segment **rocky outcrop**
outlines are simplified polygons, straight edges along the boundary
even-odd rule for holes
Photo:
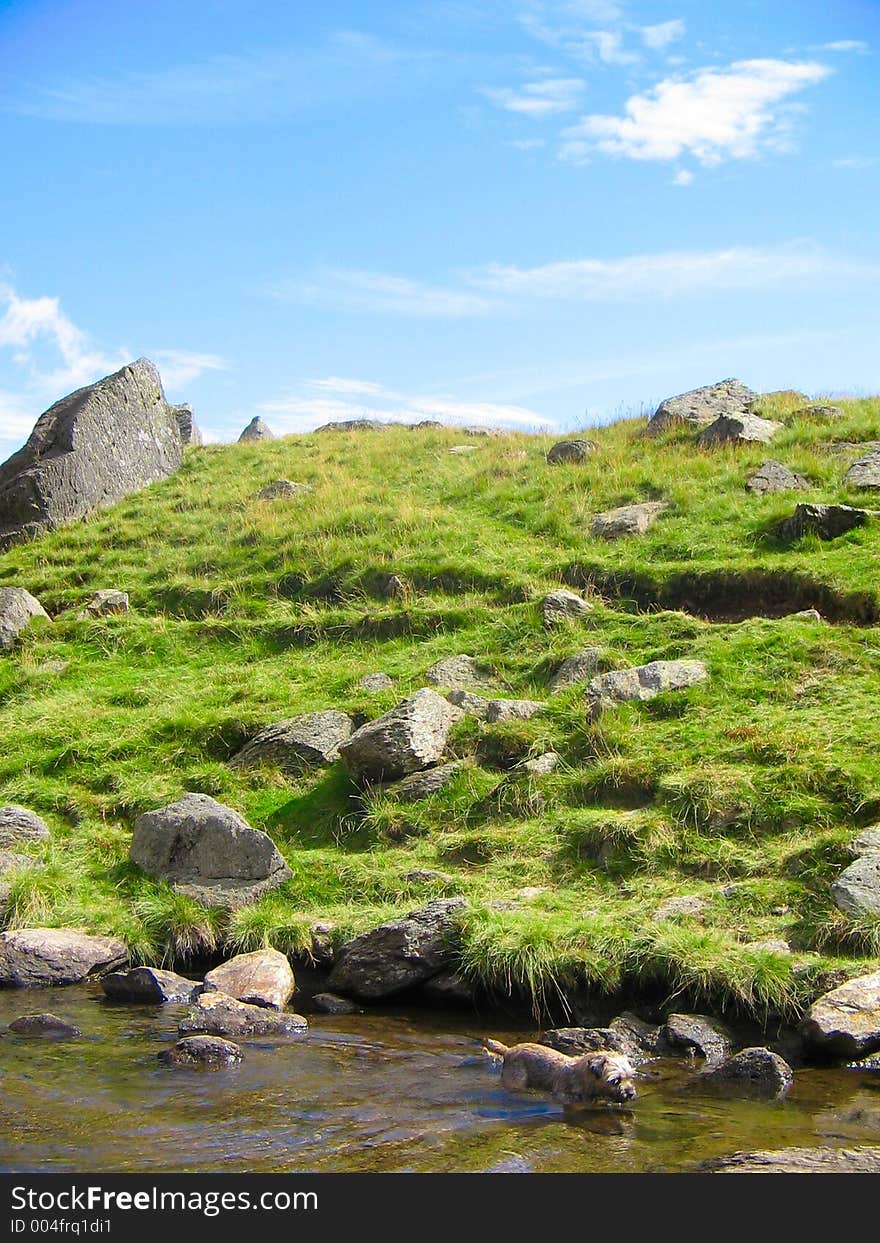
[[[733,1036],[724,1024],[708,1016],[687,1014],[673,1014],[668,1017],[662,1031],[663,1039],[674,1048],[682,1048],[689,1050],[704,1058],[708,1067],[721,1064],[733,1050]]]
[[[443,756],[449,732],[454,722],[462,715],[460,710],[429,688],[425,687],[376,720],[369,722],[356,731],[338,748],[343,764],[354,779],[360,782],[381,782],[403,777],[437,763]]]
[[[18,1036],[44,1038],[58,1040],[78,1038],[82,1035],[81,1030],[74,1025],[48,1011],[43,1013],[24,1015],[19,1017],[9,1024],[7,1031]]]
[[[874,450],[854,461],[844,476],[844,483],[850,487],[871,490],[880,489],[880,450]]]
[[[655,661],[645,665],[599,675],[589,682],[586,693],[588,704],[593,715],[597,715],[604,710],[626,702],[650,700],[662,693],[680,690],[708,681],[709,671],[703,662],[696,660],[675,660],[671,661]]]
[[[774,460],[767,460],[746,480],[746,489],[759,496],[809,489],[811,485],[807,478],[792,471],[786,465]]]
[[[67,928],[38,928],[0,932],[0,986],[17,987],[34,987],[75,984],[120,965],[127,960],[127,949],[121,940],[104,936],[93,936],[79,930]]]
[[[201,984],[172,972],[145,966],[139,966],[125,972],[111,972],[101,977],[101,987],[106,997],[111,1001],[151,1005],[171,1003],[189,1003],[201,990]]]
[[[708,426],[721,416],[733,417],[748,414],[759,395],[737,379],[728,379],[663,400],[649,421],[647,431],[652,435],[678,427],[685,426],[696,429]]]
[[[412,774],[388,786],[388,792],[393,794],[400,802],[415,802],[438,792],[450,783],[461,768],[461,763],[451,762],[424,771]]]
[[[297,499],[313,491],[312,486],[286,479],[278,479],[261,489],[257,496],[259,500],[269,501],[281,499]]]
[[[765,419],[750,413],[732,416],[722,415],[700,433],[697,443],[705,448],[726,443],[755,443],[768,444],[783,425],[775,421]]]
[[[764,1047],[751,1047],[742,1050],[734,1056],[726,1058],[718,1065],[701,1076],[698,1081],[700,1087],[708,1086],[722,1091],[727,1095],[739,1095],[759,1099],[779,1099],[787,1093],[793,1082],[794,1076],[791,1068],[781,1056]]]
[[[610,540],[626,536],[643,534],[655,523],[657,519],[669,506],[667,502],[645,502],[622,506],[612,510],[597,514],[592,520],[591,531],[594,536]]]
[[[574,439],[567,441],[561,441],[552,446],[547,455],[547,462],[551,464],[578,464],[587,461],[598,448],[597,442],[587,439]]]
[[[382,672],[369,673],[358,680],[358,688],[366,691],[370,693],[380,693],[383,691],[393,689],[395,683],[393,679],[388,675]]]
[[[455,915],[467,905],[463,898],[436,900],[400,919],[382,925],[350,941],[341,948],[328,981],[330,990],[365,1001],[373,1001],[392,996],[426,981],[450,965],[455,949]]]
[[[25,446],[0,467],[0,547],[18,542],[104,507],[174,473],[181,464],[183,447],[177,416],[165,399],[158,371],[148,359],[140,359],[117,372],[60,400],[39,418]]]
[[[548,629],[585,616],[593,612],[593,605],[575,593],[564,589],[557,589],[548,593],[541,602],[541,608],[543,624]]]
[[[880,971],[850,980],[821,997],[811,1007],[802,1025],[803,1038],[819,1056],[829,1060],[848,1061],[860,1060],[880,1051]]]
[[[339,748],[354,732],[354,722],[348,714],[334,709],[307,714],[275,723],[264,728],[229,761],[235,766],[252,766],[264,763],[275,765],[295,777],[306,771],[327,765],[339,758]]]
[[[129,595],[125,592],[113,589],[102,589],[92,595],[78,614],[80,619],[94,618],[117,614],[123,614],[129,612]]]
[[[234,810],[203,794],[188,793],[176,802],[139,816],[135,821],[130,859],[150,875],[170,883],[176,892],[188,895],[207,905],[233,910],[253,902],[288,879],[290,872],[268,834],[254,829]]]
[[[588,682],[597,672],[601,650],[597,647],[590,647],[567,658],[562,663],[550,681],[550,688],[551,694],[557,694],[574,685]]]
[[[469,655],[462,654],[444,658],[432,665],[425,675],[425,681],[432,685],[448,690],[463,690],[491,686],[494,680],[491,673],[482,667]]]
[[[870,849],[859,855],[837,878],[832,884],[832,896],[839,909],[855,918],[880,916],[880,849]]]
[[[238,439],[239,443],[244,442],[254,442],[270,440],[274,440],[275,436],[265,421],[260,416],[254,416],[247,426],[242,431]]]
[[[680,895],[668,898],[659,904],[653,913],[652,918],[659,921],[679,917],[700,916],[707,907],[706,901],[694,895]]]
[[[793,420],[805,419],[826,421],[839,419],[845,417],[846,412],[840,407],[832,404],[814,403],[809,403],[794,411],[790,417]]]
[[[864,525],[870,516],[867,510],[840,504],[817,504],[803,503],[797,505],[793,515],[778,524],[777,533],[781,540],[795,540],[806,534],[815,534],[819,539],[830,540]]]
[[[294,974],[285,955],[275,949],[263,949],[236,956],[208,972],[204,979],[205,992],[217,991],[247,1004],[282,1010],[293,994],[295,989]]]
[[[197,1035],[182,1038],[169,1048],[161,1051],[156,1055],[161,1063],[174,1068],[195,1068],[200,1067],[217,1068],[240,1063],[243,1059],[243,1051],[237,1043],[215,1036]]]
[[[13,804],[0,807],[0,848],[4,849],[25,843],[45,841],[50,840],[50,831],[44,820],[33,812],[25,808]]]
[[[589,1027],[568,1027],[547,1030],[543,1035],[541,1043],[567,1055],[577,1057],[586,1053],[607,1050],[629,1056],[630,1044],[622,1033],[611,1028]]]
[[[880,1173],[880,1147],[865,1146],[854,1148],[789,1148],[773,1151],[742,1152],[704,1162],[700,1168],[705,1171],[726,1174],[809,1174]]]
[[[314,429],[316,433],[337,432],[380,431],[390,428],[391,424],[376,420],[363,418],[359,419],[336,421],[329,422]]]
[[[40,604],[38,600],[23,588],[3,587],[0,591],[0,652],[12,650],[21,633],[38,617],[49,620],[49,616]],[[3,546],[0,538],[0,549]]]
[[[466,714],[485,720],[490,723],[501,721],[519,719],[529,719],[543,710],[545,705],[537,701],[494,698],[489,699],[463,691],[450,691],[447,697],[449,701]]]
[[[181,403],[171,407],[177,422],[183,447],[201,447],[203,443],[202,435],[196,423],[192,407],[187,403]]]
[[[241,1002],[220,992],[205,992],[199,996],[198,1000],[178,1026],[180,1034],[204,1033],[211,1035],[240,1037],[253,1036],[277,1036],[301,1034],[308,1028],[307,1020],[300,1015]]]
[[[543,776],[555,771],[560,761],[560,757],[557,752],[549,751],[522,762],[522,768],[534,776]]]

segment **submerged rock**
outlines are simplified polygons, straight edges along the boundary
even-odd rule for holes
[[[793,1070],[782,1057],[764,1047],[749,1047],[722,1061],[718,1066],[702,1075],[697,1082],[701,1085],[721,1089],[727,1094],[740,1095],[763,1099],[778,1099],[787,1093],[793,1082]]]
[[[731,378],[666,399],[658,407],[648,424],[647,433],[652,435],[681,426],[687,426],[696,429],[707,426],[722,416],[736,416],[748,414],[759,395],[738,380]]]
[[[454,722],[462,715],[460,711],[433,690],[425,687],[379,718],[360,727],[338,748],[343,764],[354,779],[360,782],[381,782],[403,777],[437,763],[443,756],[449,732]]]
[[[595,536],[609,540],[627,536],[644,534],[669,507],[668,502],[646,502],[626,505],[596,515],[591,524],[591,532]]]
[[[291,775],[297,776],[306,771],[333,763],[339,758],[339,747],[354,733],[354,722],[348,714],[337,710],[327,710],[302,715],[274,723],[264,728],[229,761],[235,766],[249,766],[267,763],[276,765]]]
[[[7,587],[0,587],[0,652],[12,650],[21,633],[37,618],[51,619],[37,599],[23,588]],[[0,538],[0,548],[2,548],[2,538]]]
[[[177,1068],[204,1067],[220,1067],[240,1063],[243,1059],[243,1051],[236,1043],[216,1036],[196,1035],[180,1039],[170,1048],[160,1051],[157,1056],[160,1061],[166,1065]]]
[[[264,949],[236,956],[208,972],[204,982],[206,992],[216,991],[248,1004],[281,1010],[287,1003],[295,991],[295,977],[286,956],[275,949]]]
[[[101,986],[107,998],[114,1001],[142,1004],[184,1003],[192,1001],[201,990],[201,984],[172,972],[145,966],[139,966],[125,972],[110,972],[101,978]]]
[[[362,1012],[355,1003],[348,999],[329,992],[315,994],[311,999],[311,1003],[316,1012],[332,1015],[348,1015]]]
[[[196,1003],[179,1025],[180,1034],[195,1033],[206,1033],[211,1035],[243,1037],[248,1036],[268,1036],[300,1034],[308,1028],[307,1020],[301,1015],[244,1003],[222,993],[214,991],[202,993]]]
[[[127,958],[126,946],[121,940],[104,936],[94,936],[72,928],[39,928],[0,932],[0,986],[29,987],[77,984],[87,978],[122,964]]]
[[[818,999],[811,1007],[802,1025],[802,1032],[805,1040],[819,1056],[830,1060],[857,1061],[880,1051],[880,971],[850,980]]]
[[[77,1038],[82,1035],[81,1029],[52,1013],[46,1012],[21,1016],[9,1024],[7,1031],[16,1035],[30,1037],[45,1037],[56,1040]]]
[[[389,922],[357,937],[343,946],[328,980],[329,989],[366,1001],[379,1000],[425,982],[450,965],[455,948],[455,915],[467,905],[463,898],[437,899],[401,919]]]

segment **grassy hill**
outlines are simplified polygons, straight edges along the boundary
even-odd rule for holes
[[[588,433],[600,446],[586,465],[547,465],[550,438],[514,434],[469,440],[471,453],[447,452],[467,439],[453,429],[328,433],[189,451],[180,473],[107,511],[0,555],[0,584],[27,587],[56,620],[35,624],[12,655],[0,658],[0,802],[19,802],[43,814],[54,832],[40,869],[14,875],[6,926],[66,924],[123,935],[139,960],[177,959],[204,947],[306,947],[314,920],[332,920],[337,941],[438,895],[466,895],[461,969],[494,988],[521,987],[540,1004],[580,984],[651,983],[713,1003],[792,1014],[817,994],[831,969],[856,974],[880,951],[880,924],[849,920],[832,903],[829,883],[848,861],[847,843],[858,829],[880,818],[880,764],[876,744],[880,675],[880,519],[833,541],[778,542],[773,527],[801,499],[875,503],[841,482],[857,452],[834,444],[880,440],[880,399],[846,401],[843,420],[791,419],[797,396],[766,398],[761,413],[787,422],[772,445],[698,450],[691,432],[644,438],[644,420],[628,420]],[[263,724],[331,706],[376,716],[419,687],[434,660],[466,652],[493,667],[505,695],[547,700],[547,711],[527,721],[457,724],[451,750],[467,764],[444,792],[408,805],[386,790],[358,794],[338,764],[294,781],[273,770],[238,771],[227,761]],[[294,872],[282,889],[228,920],[142,876],[127,861],[132,818],[189,790],[210,793],[271,834]],[[582,686],[550,698],[547,682],[562,659],[590,644],[601,646],[603,670],[684,655],[708,662],[709,684],[587,719]],[[607,542],[590,536],[590,515],[630,500],[670,501],[670,508],[646,535]],[[812,492],[759,498],[743,488],[749,472],[771,455],[816,482]],[[597,607],[586,619],[549,632],[541,626],[540,599],[560,583],[594,596]],[[77,620],[76,611],[93,591],[109,586],[130,592],[132,612],[101,620]],[[258,501],[259,488],[281,476],[313,485],[310,494],[292,500]],[[660,901],[683,894],[705,899],[701,914],[656,921]],[[554,773],[537,778],[512,771],[518,763],[549,748],[563,759]],[[391,674],[395,689],[371,696],[356,685],[364,673]],[[406,879],[415,868],[445,872],[452,881]],[[782,938],[794,948],[791,955],[751,942]],[[785,616],[814,606],[826,621]],[[403,590],[389,598],[388,576],[403,579]]]

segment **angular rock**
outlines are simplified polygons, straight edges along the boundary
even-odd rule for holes
[[[709,1172],[725,1174],[815,1174],[880,1173],[880,1147],[835,1148],[826,1146],[817,1148],[787,1148],[771,1151],[742,1152],[703,1162],[699,1168]]]
[[[387,429],[392,425],[380,421],[364,418],[330,422],[315,429],[317,433],[330,432],[382,431]]]
[[[707,905],[706,901],[696,896],[683,895],[671,897],[663,901],[655,910],[652,917],[655,920],[661,920],[683,916],[691,916],[700,915],[705,909]]]
[[[651,700],[659,694],[684,689],[705,682],[709,679],[709,672],[703,661],[691,660],[674,660],[670,661],[655,661],[645,665],[599,675],[591,680],[587,687],[586,696],[593,715],[622,703],[635,701],[640,702]]]
[[[434,976],[419,987],[419,995],[432,1004],[447,1005],[459,1005],[474,1004],[474,987],[470,982],[453,970],[445,970]]]
[[[385,690],[392,689],[395,683],[391,677],[384,673],[380,672],[376,672],[362,677],[357,684],[359,688],[367,691],[371,693],[378,693]]]
[[[139,966],[125,972],[112,972],[101,977],[101,986],[106,997],[113,1001],[143,1004],[190,1003],[201,990],[201,984],[172,972],[145,966]]]
[[[594,606],[577,594],[565,589],[557,589],[548,593],[541,602],[542,617],[545,628],[550,628],[564,623],[572,619],[583,617],[591,613]]]
[[[357,937],[342,947],[327,983],[331,990],[369,1001],[388,997],[424,982],[450,965],[455,949],[455,914],[467,905],[462,897],[436,900],[398,920],[391,921]]]
[[[81,1029],[50,1012],[20,1016],[9,1024],[7,1031],[17,1035],[29,1037],[47,1037],[53,1039],[69,1039],[76,1038],[82,1035]]]
[[[236,1043],[216,1036],[197,1035],[180,1039],[173,1046],[158,1053],[157,1057],[163,1064],[176,1068],[207,1067],[221,1067],[239,1063],[243,1060],[243,1051]]]
[[[880,852],[874,850],[862,854],[842,872],[832,884],[831,889],[833,898],[838,908],[847,914],[857,917],[870,917],[880,915]]]
[[[609,1028],[589,1027],[568,1027],[548,1030],[543,1035],[541,1043],[570,1056],[580,1056],[585,1053],[607,1050],[628,1055],[630,1051],[629,1043],[621,1032]]]
[[[4,587],[0,589],[0,652],[9,651],[13,648],[20,634],[38,617],[49,619],[49,616],[37,600],[23,588]],[[2,533],[0,530],[0,550],[3,546]]]
[[[206,973],[204,983],[206,992],[216,991],[248,1004],[279,1010],[283,1009],[295,991],[295,978],[287,958],[283,953],[273,949],[262,949],[235,957]]]
[[[450,729],[462,714],[459,710],[431,689],[425,687],[379,718],[364,725],[339,747],[339,752],[346,769],[357,782],[380,782],[402,777],[431,766],[442,758]]]
[[[483,668],[470,656],[462,654],[441,659],[432,666],[425,674],[425,681],[431,685],[450,690],[466,690],[470,688],[478,688],[492,685],[494,680],[491,674]]]
[[[200,995],[196,1003],[180,1023],[178,1029],[181,1034],[204,1033],[211,1035],[240,1037],[300,1034],[308,1028],[307,1020],[301,1015],[243,1003],[220,992],[207,992]]]
[[[880,1051],[880,971],[850,980],[821,997],[812,1005],[801,1027],[805,1041],[823,1058],[842,1061],[857,1061]]]
[[[185,447],[201,447],[203,443],[202,435],[196,423],[192,408],[187,402],[170,406],[173,412],[177,422],[182,444]]]
[[[450,874],[432,869],[418,868],[408,872],[403,875],[403,879],[408,882],[414,884],[425,884],[437,882],[448,884],[454,883],[454,877]]]
[[[129,612],[129,598],[128,593],[113,589],[102,589],[92,595],[78,615],[82,619],[93,617],[99,617],[116,614],[123,614]]]
[[[241,749],[229,762],[235,766],[251,766],[263,763],[270,763],[295,776],[312,769],[330,764],[339,758],[339,747],[354,733],[354,722],[348,714],[334,709],[306,714],[271,724],[262,730]]]
[[[253,901],[282,884],[291,874],[269,835],[253,828],[234,810],[203,794],[188,793],[176,802],[141,815],[135,821],[129,858],[150,875],[170,883],[176,892],[191,896],[206,905],[234,910]]]
[[[39,418],[25,446],[0,466],[0,547],[18,542],[108,505],[174,473],[181,464],[183,447],[176,414],[165,398],[159,374],[150,360],[140,359],[95,383],[80,389],[54,404]]]
[[[105,936],[94,936],[71,928],[18,929],[0,933],[0,986],[29,987],[76,984],[91,976],[121,965],[128,958],[124,942]]]
[[[645,502],[636,504],[625,505],[596,515],[591,524],[591,531],[594,536],[610,540],[626,536],[644,534],[669,507],[667,502]]]
[[[850,848],[856,855],[868,854],[880,851],[880,826],[873,826],[860,832],[852,842]],[[0,825],[2,825],[2,811],[0,811]],[[0,844],[2,844],[2,837],[0,837]]]
[[[12,804],[0,807],[0,848],[6,848],[24,843],[46,841],[50,840],[50,831],[44,820],[35,813],[17,805]]]
[[[461,690],[447,692],[447,700],[467,715],[482,719],[486,719],[491,701],[485,697]]]
[[[335,925],[328,921],[316,921],[310,926],[311,945],[307,955],[312,965],[328,968],[332,965],[335,959],[335,949],[332,935]]]
[[[267,485],[257,494],[259,500],[295,499],[313,491],[313,486],[285,479],[279,479]]]
[[[465,435],[473,437],[484,438],[498,438],[510,433],[502,428],[478,425],[472,426],[465,426],[461,429]]]
[[[557,753],[550,751],[525,761],[522,765],[523,769],[535,776],[541,776],[546,775],[554,771],[557,767],[560,761],[560,757]]]
[[[724,1024],[707,1016],[686,1014],[673,1014],[668,1017],[662,1032],[664,1040],[673,1047],[691,1050],[703,1058],[708,1066],[720,1064],[732,1053],[733,1039],[731,1034]]]
[[[673,1050],[664,1037],[662,1027],[645,1022],[627,1010],[610,1022],[609,1029],[620,1037],[627,1047],[625,1051],[632,1060],[642,1060],[646,1057],[668,1056]]]
[[[257,441],[274,440],[275,436],[265,421],[260,416],[255,416],[243,430],[238,439],[239,443]]]
[[[759,395],[736,379],[728,379],[666,399],[658,407],[648,424],[647,433],[653,435],[683,425],[696,429],[707,426],[722,416],[736,416],[748,414]]]
[[[576,439],[567,441],[561,441],[552,446],[547,455],[547,462],[551,464],[577,464],[587,461],[590,457],[599,447],[597,443],[588,439]]]
[[[866,510],[841,504],[814,504],[802,503],[797,505],[793,515],[781,522],[777,528],[779,537],[784,540],[795,540],[808,533],[815,534],[819,539],[830,540],[867,523],[870,513]]]
[[[845,417],[846,413],[841,407],[830,404],[814,403],[809,403],[794,411],[791,416],[791,420],[802,419],[832,420]]]
[[[791,945],[783,939],[779,938],[764,938],[745,942],[745,948],[780,955],[787,956],[791,955],[792,951]]]
[[[844,483],[854,488],[871,489],[880,489],[880,451],[875,450],[854,461],[844,476]]]
[[[709,1085],[723,1090],[725,1094],[740,1095],[763,1099],[778,1099],[785,1095],[793,1083],[793,1073],[791,1068],[781,1056],[764,1047],[749,1047],[723,1061],[717,1066],[699,1077],[698,1083],[702,1086]]]
[[[518,719],[529,719],[544,709],[545,705],[537,701],[506,699],[488,699],[463,691],[451,691],[446,698],[464,713],[492,723],[500,721]]]
[[[557,694],[574,685],[588,682],[597,672],[601,649],[597,647],[589,647],[584,650],[573,655],[564,660],[550,681],[551,694]]]
[[[359,1007],[350,1000],[328,992],[316,994],[311,998],[311,1003],[316,1012],[332,1015],[348,1015],[362,1012]]]
[[[774,460],[767,460],[746,480],[746,489],[759,496],[809,489],[811,485],[807,478],[792,471],[786,465]]]
[[[764,419],[754,414],[747,413],[734,416],[721,416],[701,432],[697,439],[699,445],[705,447],[726,443],[757,443],[768,444],[783,425],[777,421]]]
[[[387,791],[403,802],[415,802],[438,792],[451,782],[462,766],[457,762],[451,762],[440,766],[410,775],[387,787]]]

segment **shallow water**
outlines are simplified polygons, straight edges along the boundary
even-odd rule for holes
[[[313,1015],[307,1035],[280,1040],[248,1039],[242,1065],[215,1071],[170,1069],[158,1063],[156,1053],[177,1037],[176,1025],[187,1007],[112,1005],[95,985],[60,990],[0,992],[0,1027],[21,1014],[49,1010],[79,1025],[85,1037],[68,1043],[4,1035],[0,1041],[0,1170],[7,1171],[500,1171],[667,1171],[692,1169],[700,1160],[745,1149],[880,1143],[880,1070],[802,1070],[786,1100],[777,1104],[724,1100],[699,1091],[694,1070],[685,1063],[653,1062],[641,1069],[638,1101],[628,1110],[599,1107],[569,1115],[539,1096],[504,1092],[490,1060],[480,1053],[479,1036],[490,1033],[487,1021],[468,1013],[395,1011],[340,1017]],[[501,1040],[532,1038],[534,1032],[490,1029]]]

